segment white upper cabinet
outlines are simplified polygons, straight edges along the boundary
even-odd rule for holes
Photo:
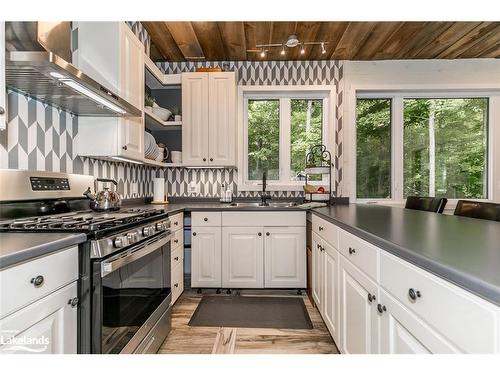
[[[263,227],[222,227],[222,286],[226,288],[263,288],[263,277],[264,265],[263,256],[264,250],[263,231]]]
[[[208,147],[209,127],[208,123],[209,119],[208,99],[209,95],[208,73],[182,73],[182,113],[183,117],[182,134],[182,142],[183,158],[182,163],[185,165],[208,165]]]
[[[277,228],[268,227],[264,228],[265,236],[265,288],[306,288],[306,245],[305,240],[306,236],[306,227],[285,227]]]
[[[75,24],[78,29],[78,47],[73,54],[73,62],[78,68],[139,109],[143,109],[144,99],[144,46],[124,22],[79,22]],[[79,141],[77,147],[77,154],[85,156],[103,157],[118,156],[136,160],[144,160],[144,121],[143,116],[135,118],[107,118],[79,117]]]
[[[187,166],[231,166],[236,164],[236,127],[235,114],[236,80],[234,72],[216,72],[214,73],[182,73],[182,105],[183,123],[182,130],[183,164]]]

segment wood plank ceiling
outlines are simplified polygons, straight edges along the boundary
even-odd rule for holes
[[[357,60],[412,59],[500,58],[500,22],[142,22],[152,39],[151,58],[156,61],[251,60],[317,60],[334,59]],[[280,54],[281,47],[268,48],[264,58],[256,45],[276,43],[284,44],[290,34],[295,34],[301,42],[326,42],[324,54],[320,45],[305,45],[305,54],[300,54],[300,47],[287,48],[285,55]]]

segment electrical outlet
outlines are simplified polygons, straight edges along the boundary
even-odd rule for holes
[[[131,190],[132,190],[131,192],[133,196],[139,195],[138,194],[138,184],[137,182],[133,182],[131,185]]]
[[[197,194],[199,193],[199,189],[196,183],[194,182],[190,182],[190,184],[188,186],[188,193],[191,194]]]

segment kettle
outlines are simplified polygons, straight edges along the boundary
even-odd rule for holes
[[[88,187],[86,191],[82,194],[91,200],[90,205],[90,209],[97,211],[110,211],[119,210],[121,205],[121,198],[119,194],[115,191],[111,191],[109,188],[105,188],[101,191],[97,191],[98,182],[108,182],[112,183],[117,187],[117,182],[111,179],[97,178],[94,182],[94,188],[95,194],[91,193],[90,187]]]

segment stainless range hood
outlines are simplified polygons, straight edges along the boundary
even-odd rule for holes
[[[26,95],[79,116],[106,117],[134,117],[141,116],[141,111],[75,67],[71,63],[71,22],[6,22],[5,26],[6,38],[6,84],[8,88]]]

